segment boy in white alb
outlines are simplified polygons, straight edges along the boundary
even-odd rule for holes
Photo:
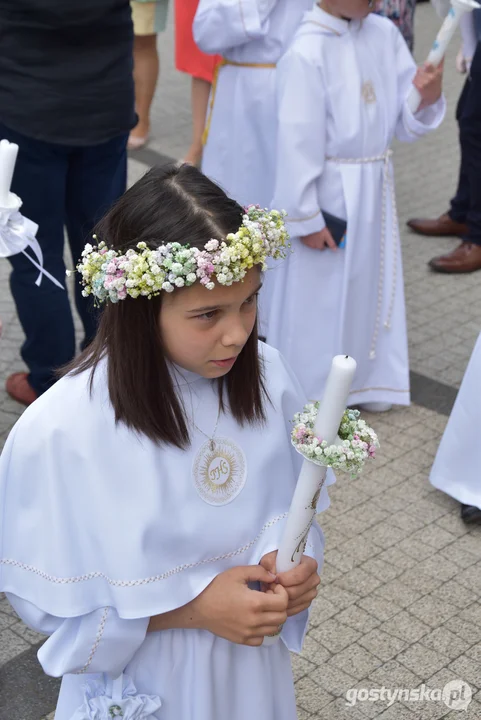
[[[305,15],[292,44],[278,66],[278,133],[276,186],[272,203],[288,211],[288,226],[294,251],[283,266],[265,275],[269,302],[267,339],[289,359],[309,397],[317,397],[324,385],[332,356],[343,352],[356,358],[358,368],[350,398],[351,404],[367,404],[370,409],[388,409],[392,403],[406,405],[410,402],[408,361],[403,280],[390,150],[393,137],[410,142],[439,126],[443,118],[446,105],[441,93],[442,69],[424,68],[418,70],[398,29],[389,20],[370,14],[367,0],[326,0]],[[344,247],[337,248],[322,212],[348,222]],[[424,99],[420,111],[413,116],[406,102],[414,80]]]

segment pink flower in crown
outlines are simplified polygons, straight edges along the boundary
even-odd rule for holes
[[[126,298],[127,296],[127,291],[125,287],[124,287],[119,290],[118,291],[118,298],[121,300]]]
[[[115,261],[116,260],[112,260],[107,264],[106,271],[106,272],[110,274],[114,274],[117,270],[117,265]]]
[[[372,446],[369,446],[368,451],[369,457],[374,458],[376,454],[376,448],[374,445],[370,445]]]
[[[115,279],[114,276],[110,275],[106,275],[104,281],[104,285],[105,289],[109,290],[113,285],[114,279]]]
[[[99,254],[104,255],[108,252],[107,248],[105,247],[103,248],[99,251]]]
[[[200,278],[200,283],[205,286],[206,285],[210,282],[210,281],[209,277],[205,276],[204,276]]]

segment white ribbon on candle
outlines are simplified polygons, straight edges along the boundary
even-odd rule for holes
[[[307,459],[304,459],[277,554],[276,571],[282,573],[294,568],[300,564],[306,545],[309,532],[316,513],[317,503],[326,478],[328,468],[317,464]],[[348,356],[334,356],[314,427],[315,435],[330,445],[336,442],[341,421],[346,408],[352,383],[357,365],[354,359]],[[267,646],[273,644],[279,638],[280,632],[274,636],[265,638],[263,644]]]
[[[447,48],[459,25],[461,18],[466,12],[470,12],[481,7],[475,0],[451,0],[451,7],[443,23],[429,54],[426,63],[435,67],[439,66],[446,52]],[[414,115],[418,110],[422,101],[419,91],[413,86],[408,97],[408,107]]]
[[[61,283],[43,267],[43,253],[36,236],[38,225],[22,215],[19,211],[22,203],[19,197],[9,192],[9,201],[11,206],[7,208],[0,206],[0,258],[10,257],[20,253],[24,254],[28,259],[40,272],[35,285],[40,286],[43,274],[60,289],[65,289]],[[27,248],[31,249],[35,257],[33,257],[27,252]]]

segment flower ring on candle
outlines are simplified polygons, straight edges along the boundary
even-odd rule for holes
[[[292,431],[291,436],[292,443],[296,450],[306,458],[316,464],[349,473],[354,477],[361,472],[366,461],[375,457],[376,451],[379,447],[378,437],[374,431],[360,416],[360,412],[356,410],[346,410],[342,418],[337,443],[329,444],[321,438],[317,437],[314,430],[314,425],[318,411],[319,403],[307,404],[301,413],[297,413],[294,417],[295,426]]]

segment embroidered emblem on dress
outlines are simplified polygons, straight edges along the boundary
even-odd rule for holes
[[[247,475],[246,466],[246,459],[243,451],[233,440],[223,437],[215,438],[215,445],[213,449],[210,441],[203,443],[195,457],[193,465],[193,476],[195,488],[202,499],[209,504],[219,506],[229,503],[241,492],[245,484]]]
[[[373,85],[371,81],[367,81],[363,83],[361,94],[363,99],[366,104],[370,104],[375,103],[377,99],[375,91]]]

